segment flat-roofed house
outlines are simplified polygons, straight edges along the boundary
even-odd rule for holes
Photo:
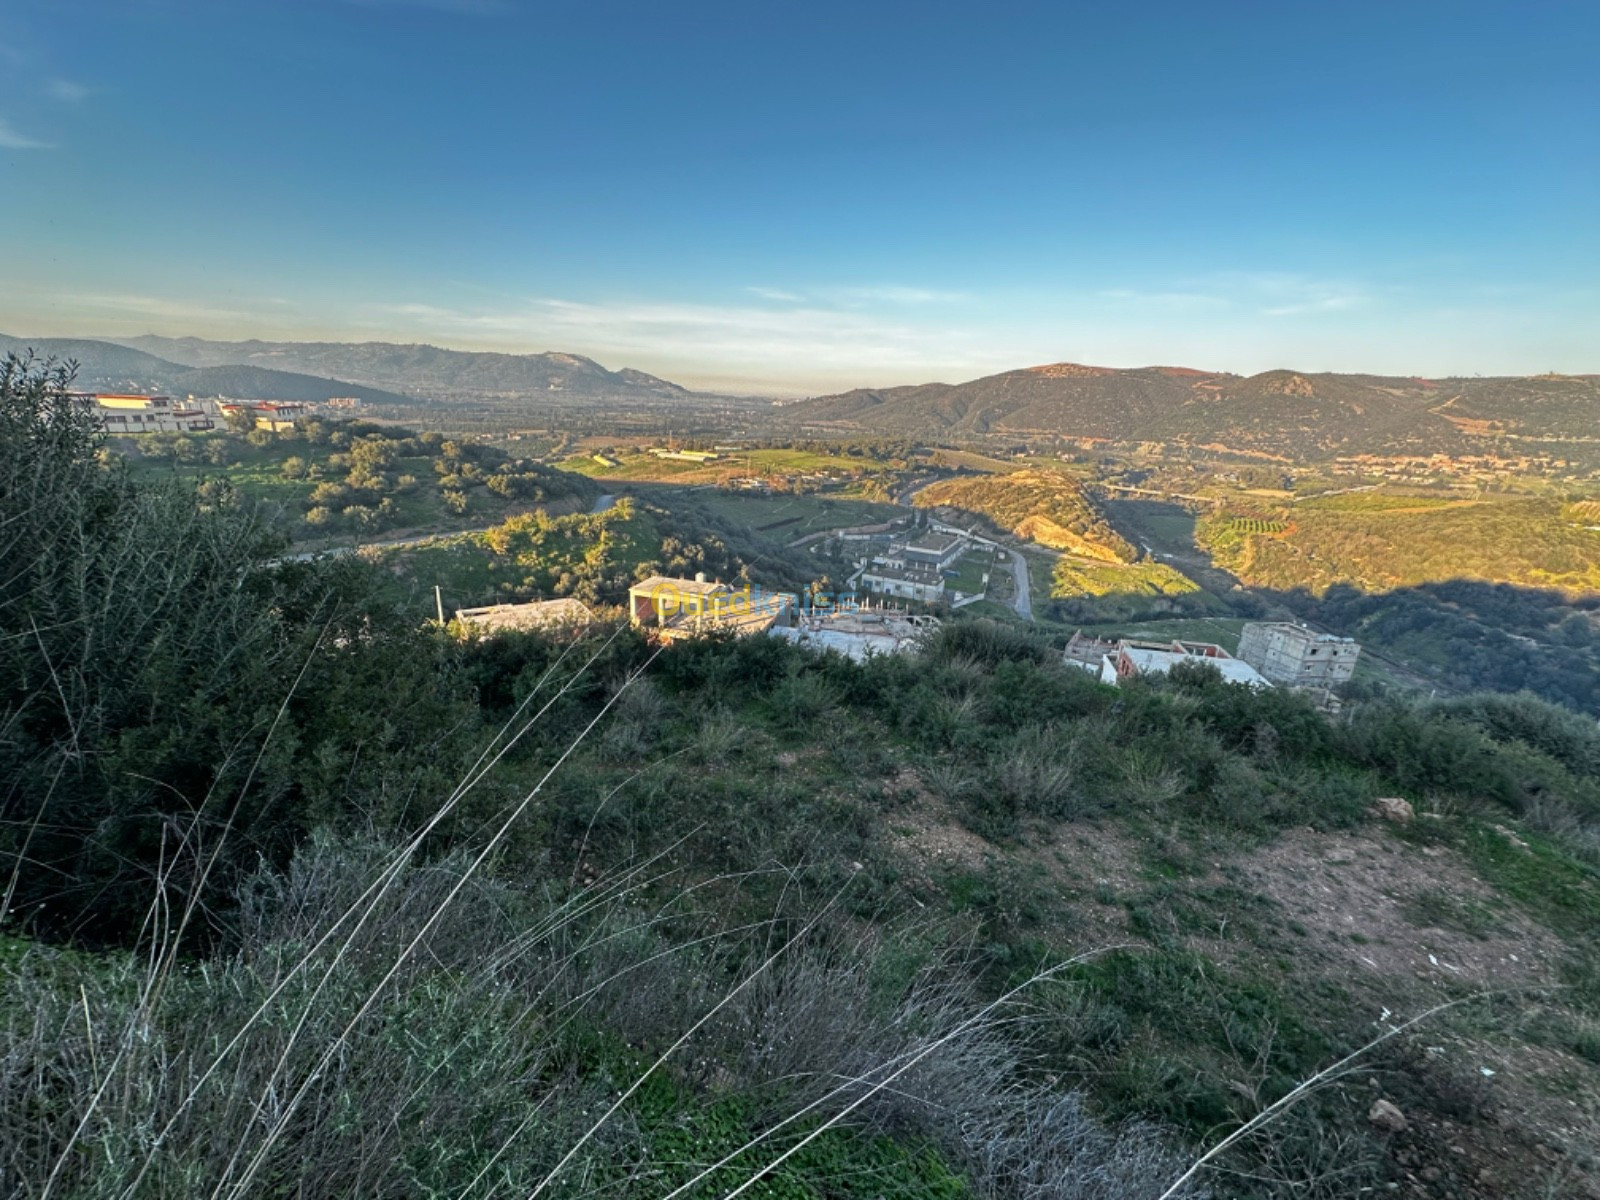
[[[938,532],[931,532],[906,542],[900,550],[900,555],[908,567],[919,566],[941,571],[952,565],[967,548],[967,539],[957,534]]]
[[[793,626],[771,629],[771,635],[817,651],[835,651],[859,662],[874,656],[915,652],[924,645],[928,637],[940,628],[940,620],[934,616],[865,609],[805,613]]]
[[[1099,674],[1105,659],[1116,651],[1118,644],[1117,640],[1108,640],[1085,636],[1081,629],[1076,631],[1063,651],[1063,663],[1093,674]]]
[[[930,604],[938,603],[945,597],[945,580],[941,571],[931,566],[917,565],[907,562],[903,565],[885,562],[866,566],[861,576],[862,586],[870,592]]]

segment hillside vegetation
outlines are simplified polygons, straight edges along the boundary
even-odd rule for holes
[[[1518,497],[1491,497],[1475,500],[1378,491],[1317,498],[1262,515],[1221,507],[1198,522],[1197,537],[1219,563],[1250,585],[1286,590],[1300,587],[1319,593],[1336,583],[1350,583],[1371,592],[1455,579],[1472,579],[1581,592],[1600,592],[1600,534],[1577,523],[1558,501]]]
[[[60,393],[65,380],[9,365],[0,376],[0,693],[6,931],[0,954],[0,1192],[24,1197],[587,1196],[1060,1200],[1365,1195],[1491,1197],[1583,1194],[1600,1168],[1600,734],[1593,722],[1529,697],[1361,701],[1332,723],[1295,695],[1231,687],[1203,668],[1115,690],[1064,664],[1046,640],[985,621],[951,622],[915,656],[850,661],[763,638],[654,647],[612,615],[582,635],[458,640],[397,613],[378,570],[354,559],[291,563],[248,505],[211,505],[181,480],[135,481]],[[1188,1185],[1180,1181],[1201,1150],[1247,1130]],[[1411,820],[1378,821],[1373,803],[1404,795],[1417,807]],[[1300,1083],[1358,1050],[1352,1066],[1305,1090]]]
[[[223,500],[236,494],[277,508],[279,528],[294,541],[365,538],[396,529],[435,529],[480,524],[516,511],[543,510],[560,513],[591,506],[601,492],[584,478],[508,454],[486,443],[361,421],[334,421],[312,418],[280,432],[139,435],[114,438],[109,445],[129,457],[135,471],[146,479],[170,474],[197,483],[205,494]]]
[[[1360,640],[1368,649],[1398,661],[1446,692],[1530,690],[1584,712],[1600,713],[1600,532],[1583,523],[1583,505],[1527,496],[1487,493],[1472,496],[1415,487],[1391,486],[1310,497],[1291,504],[1262,495],[1223,493],[1223,502],[1192,519],[1194,539],[1216,564],[1257,592],[1256,601],[1286,605],[1294,614]]]
[[[1593,442],[1600,423],[1600,383],[1591,377],[1540,377],[1479,380],[1434,380],[1273,370],[1249,377],[1180,368],[1111,369],[1064,363],[1007,372],[963,383],[857,390],[784,407],[783,419],[805,426],[928,437],[1045,436],[1124,444],[1155,443],[1290,463],[1353,453],[1394,454],[1482,453],[1504,434],[1577,446]]]
[[[1075,479],[1048,471],[1027,470],[1001,475],[989,475],[940,481],[918,490],[912,502],[920,508],[954,508],[985,517],[996,526],[1026,539],[1083,557],[1127,564],[1136,560],[1139,553],[1106,522]]]
[[[689,532],[662,507],[625,498],[604,512],[552,516],[541,510],[515,514],[488,530],[438,538],[417,544],[379,550],[376,555],[407,593],[422,596],[429,603],[436,584],[453,605],[464,606],[572,595],[588,604],[624,605],[628,587],[638,578],[655,573],[690,575],[701,571],[714,578],[735,579],[742,566],[710,531]]]
[[[881,516],[882,506],[804,498],[785,501],[662,489],[643,497],[623,496],[605,511],[556,514],[542,508],[514,513],[492,527],[363,550],[364,559],[382,565],[387,594],[416,613],[433,613],[437,586],[450,607],[573,596],[590,605],[622,606],[633,581],[653,573],[688,577],[700,572],[715,580],[749,583],[797,594],[815,583],[823,590],[849,570],[845,562],[816,548],[790,545],[809,524],[824,530]],[[772,520],[773,510],[789,514]]]
[[[856,478],[885,470],[891,464],[883,459],[859,453],[764,447],[726,453],[706,463],[668,459],[637,450],[614,452],[615,466],[604,465],[592,454],[578,454],[561,462],[561,468],[591,477],[602,482],[667,482],[688,485],[720,482],[732,475],[770,479],[787,490],[790,486],[781,480],[798,473],[817,473]]]
[[[944,480],[918,490],[912,500],[916,506],[940,511],[958,522],[964,513],[981,516],[998,528],[1061,553],[1050,567],[1047,582],[1041,586],[1043,609],[1051,618],[1067,622],[1102,621],[1185,611],[1204,611],[1218,606],[1191,579],[1169,565],[1141,557],[1137,549],[1113,529],[1079,483],[1071,477],[1048,470],[1029,470]]]
[[[940,384],[847,393],[790,406],[784,414],[797,420],[892,432],[936,431],[942,434],[1044,434],[1127,443],[1166,441],[1184,445],[1224,448],[1270,457],[1305,457],[1350,450],[1450,449],[1461,443],[1460,433],[1448,421],[1428,411],[1436,397],[1432,387],[1414,380],[1273,371],[1250,377],[1173,368],[1116,369],[1057,364],[1006,373],[957,385]]]
[[[1592,376],[1546,375],[1522,379],[1442,380],[1441,385],[1442,400],[1434,410],[1451,421],[1485,422],[1490,431],[1535,438],[1555,437],[1594,440],[1600,437],[1600,378]]]

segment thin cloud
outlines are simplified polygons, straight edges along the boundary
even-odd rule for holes
[[[200,303],[171,300],[163,297],[121,293],[72,293],[57,298],[67,307],[82,312],[102,313],[119,317],[133,315],[192,321],[209,321],[215,319],[247,319],[255,314],[243,310],[231,309]]]
[[[1145,290],[1123,287],[1102,290],[1097,296],[1113,303],[1174,310],[1232,309],[1262,317],[1282,317],[1339,313],[1373,304],[1379,293],[1367,284],[1348,279],[1320,277],[1285,271],[1229,271],[1196,278],[1174,280],[1170,286]]]
[[[802,293],[766,286],[749,286],[746,291],[767,300],[786,303],[815,303],[845,307],[859,307],[869,305],[919,305],[962,302],[973,298],[962,292],[893,285],[877,286],[846,286],[822,288],[809,293]]]
[[[89,97],[91,89],[85,85],[71,80],[58,78],[50,80],[45,90],[51,98],[66,103],[73,104],[80,103]]]
[[[0,116],[0,148],[17,150],[52,149],[54,144],[29,137],[17,130],[4,118]]]
[[[1145,291],[1125,288],[1103,290],[1099,295],[1103,299],[1124,304],[1175,309],[1189,309],[1227,307],[1231,302],[1223,296],[1201,291],[1171,290]]]
[[[1300,302],[1263,308],[1262,315],[1276,317],[1306,314],[1336,312],[1358,307],[1365,303],[1365,296],[1352,294],[1350,295],[1331,295],[1316,299],[1310,299]]]
[[[839,288],[834,294],[848,303],[869,303],[878,302],[909,305],[952,303],[968,300],[970,296],[959,292],[890,285],[890,286]]]
[[[367,309],[360,324],[378,336],[417,333],[503,350],[554,349],[585,354],[603,362],[640,366],[681,378],[701,375],[710,367],[726,377],[766,380],[780,390],[795,391],[795,379],[868,381],[883,374],[968,377],[1012,365],[1014,353],[969,330],[908,324],[864,312],[811,304],[779,308],[756,304],[746,306],[661,302],[582,302],[556,298],[534,298],[513,306],[479,310],[446,310],[425,302],[376,305]]]
[[[1285,272],[1243,273],[1232,277],[1257,306],[1260,315],[1272,317],[1334,313],[1363,306],[1373,300],[1371,289],[1361,284],[1343,279],[1325,279]]]

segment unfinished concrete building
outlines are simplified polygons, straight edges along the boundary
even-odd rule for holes
[[[1352,678],[1361,648],[1353,639],[1317,632],[1302,625],[1286,622],[1253,622],[1243,626],[1237,657],[1253,666],[1268,680],[1286,686],[1328,690]]]
[[[585,605],[572,597],[551,600],[513,604],[500,604],[456,610],[453,621],[459,631],[487,636],[506,631],[548,630],[558,628],[580,628],[594,621],[594,613]]]
[[[671,642],[718,631],[740,636],[766,632],[775,626],[790,624],[796,598],[788,594],[763,592],[748,584],[736,589],[725,583],[708,581],[702,572],[691,579],[651,576],[634,585],[628,593],[631,624],[644,629],[661,641]]]
[[[1202,665],[1214,668],[1225,682],[1257,688],[1269,688],[1273,685],[1248,663],[1229,655],[1221,645],[1175,639],[1169,642],[1144,641],[1118,639],[1116,650],[1103,659],[1099,676],[1102,682],[1114,685],[1135,677],[1165,675],[1179,665]]]
[[[859,608],[852,610],[804,614],[792,627],[773,627],[768,633],[802,646],[821,651],[833,650],[859,662],[874,656],[916,652],[940,626],[939,618],[928,615],[918,615],[883,609]]]

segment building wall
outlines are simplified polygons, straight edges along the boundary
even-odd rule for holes
[[[930,604],[939,602],[943,597],[945,589],[942,580],[936,583],[920,583],[891,576],[877,575],[869,571],[863,574],[862,583],[869,591]]]
[[[967,548],[965,542],[958,539],[953,545],[943,551],[939,552],[918,548],[908,544],[903,549],[903,558],[908,563],[927,566],[936,569],[943,570],[957,560]]]
[[[1347,681],[1353,674],[1360,650],[1359,645],[1347,639],[1334,639],[1297,626],[1272,623],[1249,623],[1242,630],[1238,657],[1257,669],[1267,679],[1292,685],[1327,687]]]
[[[630,589],[630,607],[634,624],[658,624],[659,619],[682,615],[692,616],[713,614],[729,603],[730,590],[724,587],[709,595],[690,586],[680,589],[669,581],[650,588],[636,587]]]

